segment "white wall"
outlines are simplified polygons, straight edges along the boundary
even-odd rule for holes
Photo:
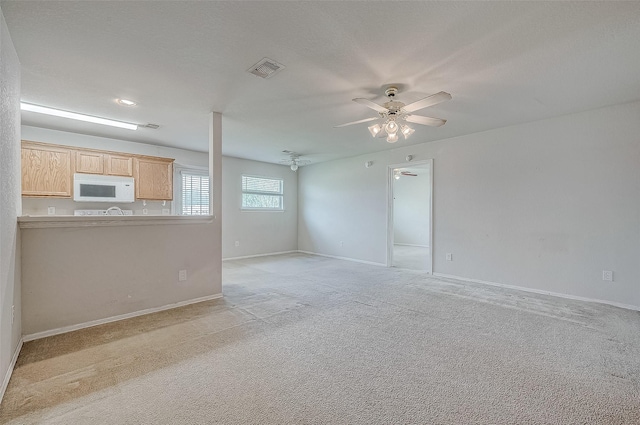
[[[20,208],[20,112],[19,104],[20,92],[20,65],[0,8],[0,176],[0,400],[11,372],[11,361],[21,339],[20,232],[17,226],[17,218]],[[12,306],[15,306],[15,320],[12,321]]]
[[[297,173],[292,171],[288,166],[279,165],[230,157],[223,157],[223,213],[222,252],[223,258],[229,258],[297,250]],[[284,179],[284,211],[273,212],[257,211],[241,211],[241,178],[242,174],[264,177]],[[235,241],[239,241],[239,247],[235,246]]]
[[[394,232],[394,244],[399,244],[429,247],[429,242],[430,214],[430,179],[428,167],[417,170],[413,170],[418,176],[402,176],[398,179],[393,181],[393,188],[394,206],[393,210]]]
[[[299,249],[379,263],[386,263],[386,165],[403,163],[406,155],[413,154],[416,160],[434,158],[434,272],[443,274],[584,297],[640,307],[640,105],[636,102],[505,128],[363,156],[308,166],[299,171]],[[602,282],[602,270],[613,270],[615,282]],[[414,137],[423,132],[438,130],[425,127],[418,130]],[[363,167],[366,160],[375,161],[372,168]],[[453,261],[445,261],[446,252],[453,253]]]
[[[175,166],[191,166],[208,168],[208,153],[198,152],[119,140],[28,126],[22,126],[22,139],[31,141],[77,147],[106,150],[136,154],[171,158],[175,159]],[[171,208],[171,202],[167,202],[164,207],[161,201],[147,201],[144,207],[141,200],[133,203],[116,204],[108,203],[77,203],[70,199],[24,198],[22,208],[23,215],[47,215],[47,208],[51,206],[56,208],[56,215],[73,215],[74,209],[105,209],[114,205],[118,206],[123,209],[133,209],[134,214],[141,215],[143,208],[148,210],[148,215],[161,215],[163,209]]]

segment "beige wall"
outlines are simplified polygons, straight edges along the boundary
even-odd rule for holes
[[[11,372],[11,361],[21,339],[20,240],[20,232],[17,226],[17,216],[20,209],[20,111],[19,107],[20,85],[20,65],[2,14],[0,9],[0,87],[1,91],[0,102],[0,399]],[[15,306],[15,319],[12,321],[12,306]]]
[[[23,333],[27,335],[75,325],[221,293],[220,253],[215,241],[217,224],[146,225],[134,226],[22,229],[23,317]],[[187,281],[178,281],[178,271],[187,270]]]

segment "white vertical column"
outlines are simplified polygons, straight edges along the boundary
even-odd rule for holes
[[[209,115],[209,165],[210,191],[210,211],[217,221],[221,221],[222,217],[221,203],[222,181],[222,114],[217,112],[211,112]]]

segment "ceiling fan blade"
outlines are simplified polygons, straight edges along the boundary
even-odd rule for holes
[[[449,100],[453,97],[448,93],[444,92],[440,92],[430,96],[407,105],[402,108],[405,112],[410,113],[415,111],[421,109],[440,103],[447,100]]]
[[[343,124],[335,126],[334,128],[339,128],[351,125],[356,124],[367,122],[379,119],[379,117],[376,117],[372,118],[368,118],[356,121]]]
[[[378,112],[383,113],[387,113],[388,109],[369,100],[364,98],[354,98],[353,101],[368,107]]]
[[[446,120],[437,118],[410,115],[406,117],[406,121],[413,123],[424,125],[432,126],[436,127],[444,125],[446,122]]]

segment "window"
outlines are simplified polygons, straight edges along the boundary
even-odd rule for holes
[[[281,211],[284,209],[283,200],[283,180],[242,175],[242,210],[277,210]]]
[[[203,173],[187,171],[181,171],[181,215],[210,215],[209,206],[209,176]]]

